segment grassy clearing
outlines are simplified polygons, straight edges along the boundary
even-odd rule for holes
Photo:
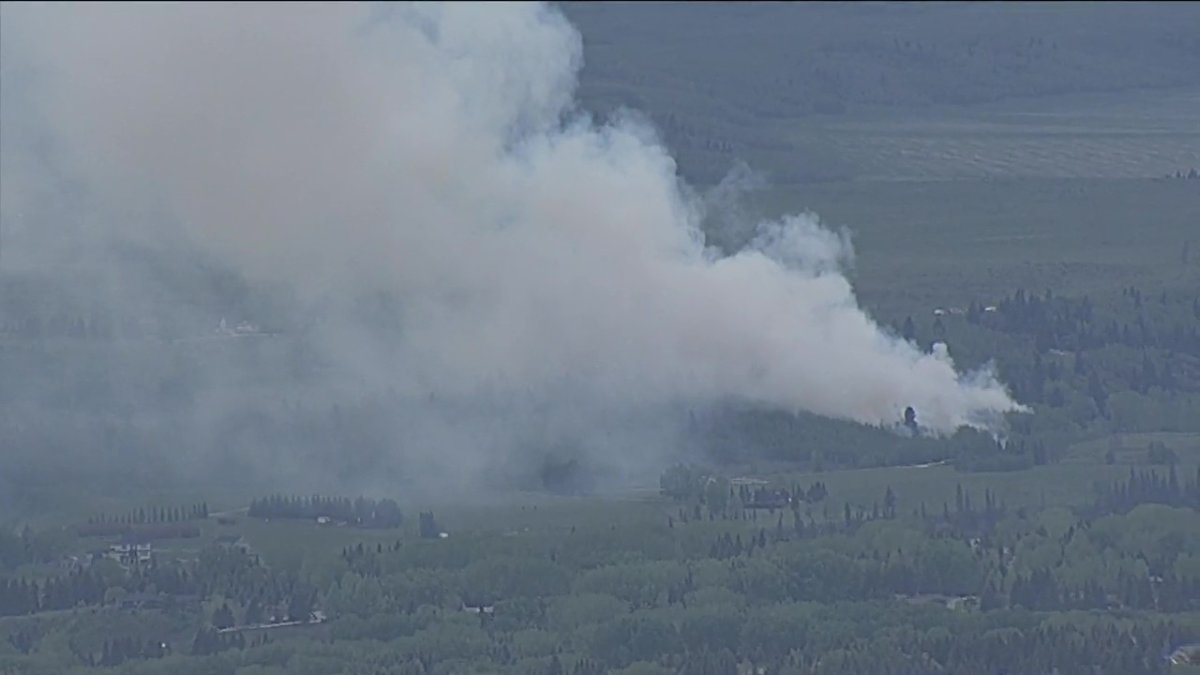
[[[1114,292],[1125,286],[1190,289],[1200,288],[1200,254],[1184,263],[1180,251],[1186,241],[1200,247],[1200,192],[1195,181],[1119,180],[946,181],[913,183],[853,182],[775,187],[753,195],[752,204],[757,214],[768,217],[810,210],[831,226],[850,228],[857,255],[852,275],[863,299],[873,306],[899,312],[925,311],[944,304],[958,305],[1008,294],[1019,287],[1040,291],[1050,287],[1057,295]]]
[[[1151,433],[1131,433],[1119,434],[1104,438],[1081,442],[1071,445],[1064,461],[1072,463],[1103,462],[1106,454],[1111,450],[1116,464],[1145,464],[1148,445],[1153,442],[1161,442],[1175,452],[1184,468],[1193,467],[1200,463],[1200,434],[1192,433],[1153,432]]]
[[[799,118],[779,124],[777,135],[801,146],[824,141],[858,180],[904,181],[965,179],[1058,178],[1159,178],[1200,165],[1200,132],[1195,125],[1193,112],[1200,103],[1200,90],[1191,88],[1169,91],[1009,100],[988,105],[904,111],[888,110],[825,118]]]

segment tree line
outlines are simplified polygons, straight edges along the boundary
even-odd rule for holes
[[[188,506],[156,506],[148,508],[140,507],[123,514],[117,515],[101,514],[89,517],[87,521],[87,525],[105,524],[138,525],[143,524],[176,523],[194,520],[202,520],[208,518],[209,512],[206,501]]]
[[[1092,515],[1124,514],[1143,504],[1159,504],[1191,508],[1200,512],[1200,466],[1196,470],[1195,476],[1181,483],[1177,475],[1176,468],[1172,463],[1165,476],[1152,469],[1137,471],[1131,466],[1128,478],[1107,484],[1098,484],[1095,489],[1096,495],[1092,510]]]
[[[316,495],[310,497],[274,495],[252,500],[248,512],[249,517],[262,518],[309,519],[328,518],[333,521],[364,527],[381,528],[396,528],[403,524],[404,518],[398,503],[388,498],[377,500],[360,496],[352,500],[345,497],[328,497]]]

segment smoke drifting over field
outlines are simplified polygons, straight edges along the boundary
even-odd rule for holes
[[[598,123],[574,107],[574,87],[583,56],[580,36],[550,7],[520,4],[402,6],[376,10],[354,5],[62,5],[5,7],[4,29],[3,265],[49,258],[48,242],[119,239],[153,247],[198,247],[256,282],[291,289],[299,304],[326,318],[314,328],[318,352],[349,380],[392,391],[398,419],[397,453],[421,453],[462,468],[530,437],[590,439],[596,453],[612,452],[601,433],[654,409],[736,399],[772,409],[799,410],[872,424],[894,424],[911,404],[924,428],[944,434],[962,425],[987,426],[1018,406],[989,372],[960,375],[945,352],[927,354],[880,329],[859,307],[842,269],[853,257],[849,241],[808,213],[758,225],[752,245],[728,257],[705,248],[699,226],[705,203],[678,182],[672,156],[634,116]],[[360,301],[371,296],[399,309],[392,332],[366,327]]]

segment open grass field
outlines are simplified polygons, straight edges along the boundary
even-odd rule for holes
[[[1152,432],[1150,433],[1131,433],[1117,434],[1100,439],[1079,442],[1071,446],[1063,462],[1084,464],[1104,461],[1105,454],[1112,450],[1115,464],[1127,464],[1144,462],[1149,444],[1153,442],[1161,442],[1177,454],[1181,470],[1193,469],[1200,461],[1200,434],[1187,433]]]
[[[1188,88],[1120,94],[1068,95],[956,107],[877,111],[779,121],[777,135],[803,146],[823,143],[855,180],[963,180],[993,178],[1157,178],[1200,167],[1200,127],[1195,120],[1200,104],[1200,89]]]
[[[1038,293],[1048,288],[1060,295],[1115,293],[1127,286],[1179,289],[1200,289],[1200,254],[1183,261],[1181,251],[1186,241],[1200,248],[1200,181],[1132,179],[1022,179],[905,182],[843,182],[771,187],[751,197],[761,214],[772,215],[811,209],[831,226],[850,229],[857,257],[851,274],[862,297],[872,308],[895,311],[928,310],[943,304],[964,306],[974,299],[981,302],[1010,294],[1019,287]]]
[[[1134,95],[1100,94],[1017,100],[976,106],[940,106],[907,113],[894,111],[780,121],[776,131],[803,146],[821,148],[815,163],[826,161],[846,175],[841,180],[793,182],[773,173],[770,159],[745,158],[753,168],[763,169],[768,187],[747,194],[748,212],[762,218],[811,209],[830,226],[850,229],[857,254],[853,275],[862,297],[876,309],[913,311],[944,303],[961,305],[1023,288],[1040,292],[1049,287],[1059,294],[1111,293],[1130,285],[1174,289],[1200,289],[1200,255],[1182,256],[1183,247],[1200,247],[1200,181],[1164,177],[1200,167],[1200,129],[1194,111],[1200,109],[1200,89],[1183,89]],[[790,161],[805,163],[802,153]]]

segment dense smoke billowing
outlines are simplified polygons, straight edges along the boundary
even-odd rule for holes
[[[592,452],[635,456],[671,439],[669,430],[622,439],[618,428],[652,428],[653,411],[731,400],[876,424],[894,424],[911,404],[932,433],[992,424],[1018,406],[989,372],[959,375],[945,352],[926,353],[880,329],[859,307],[842,269],[852,256],[848,240],[808,213],[758,225],[751,246],[726,257],[706,248],[699,226],[705,206],[676,176],[676,165],[650,129],[632,116],[598,123],[574,106],[574,87],[583,56],[580,37],[552,7],[528,4],[449,4],[372,8],[346,4],[9,5],[4,11],[3,266],[87,260],[91,242],[123,240],[149,250],[198,249],[252,282],[285,289],[309,317],[313,347],[347,383],[388,392],[397,422],[394,449],[469,473],[531,438],[587,440]],[[380,309],[362,309],[370,297]]]

